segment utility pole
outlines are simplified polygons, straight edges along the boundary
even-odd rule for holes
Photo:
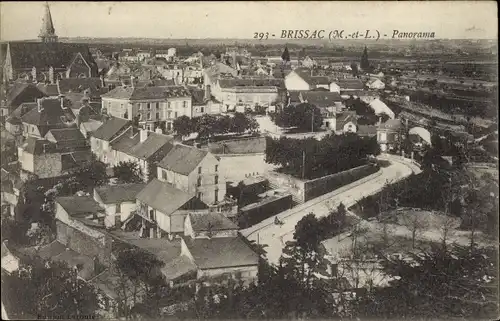
[[[305,162],[306,154],[304,149],[303,154],[302,170],[302,179],[304,179],[305,173]]]
[[[312,108],[311,113],[311,132],[314,132],[314,108]]]

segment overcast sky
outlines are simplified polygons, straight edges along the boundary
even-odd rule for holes
[[[148,2],[49,2],[57,35],[61,37],[133,37],[156,38],[236,38],[247,39],[253,37],[253,32],[269,32],[279,36],[282,29],[324,29],[328,30],[345,29],[348,33],[358,30],[377,29],[381,32],[392,34],[393,29],[411,32],[435,32],[436,38],[468,38],[497,39],[497,7],[495,1],[459,2],[452,1],[434,2],[288,2]],[[0,4],[1,15],[0,36],[1,40],[20,40],[37,38],[44,9],[44,2],[2,2]]]

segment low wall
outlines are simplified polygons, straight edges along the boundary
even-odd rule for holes
[[[350,169],[342,172],[307,181],[304,184],[304,201],[307,201],[332,191],[343,186],[351,183],[362,178],[372,174],[379,170],[379,166],[369,164]]]
[[[244,138],[211,143],[208,144],[208,149],[211,153],[216,154],[245,154],[264,153],[266,148],[266,141],[265,137],[251,137],[247,138]]]
[[[238,220],[238,224],[240,228],[246,228],[262,221],[267,218],[284,211],[290,209],[292,206],[292,194],[284,194],[286,195],[272,196],[260,202],[251,204],[241,208],[237,216]]]

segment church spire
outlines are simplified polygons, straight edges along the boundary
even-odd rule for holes
[[[55,33],[55,29],[54,27],[48,2],[46,2],[45,5],[45,11],[44,15],[42,19],[42,25],[39,36],[42,42],[57,42],[58,38],[56,34]]]

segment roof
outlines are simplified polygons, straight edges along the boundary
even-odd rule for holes
[[[341,102],[342,100],[340,94],[335,92],[308,91],[306,92],[302,92],[301,94],[303,99],[308,101],[307,102],[314,105],[318,107],[327,107],[331,106],[335,104],[335,102]]]
[[[95,187],[95,192],[100,198],[104,204],[115,204],[117,203],[135,201],[137,194],[147,185],[143,183],[134,183],[132,184],[108,185],[96,188]]]
[[[130,154],[131,149],[135,146],[140,143],[140,136],[136,130],[131,127],[129,128],[128,128],[127,132],[122,134],[112,142],[112,148],[117,151],[124,152],[122,153]],[[131,138],[130,132],[132,131],[133,133]]]
[[[27,153],[34,154],[38,155],[44,153],[44,152],[49,153],[55,150],[56,150],[56,145],[52,143],[45,139],[38,139],[34,137],[30,136],[28,137],[27,137],[23,145],[22,146],[23,151]]]
[[[345,111],[337,115],[337,121],[336,119],[337,127],[338,128],[343,128],[345,124],[351,122],[357,125],[357,121],[356,112],[352,111]]]
[[[175,188],[171,185],[155,178],[150,182],[146,186],[137,196],[137,200],[138,200],[159,211],[167,215],[171,214],[180,208],[193,198],[194,196]]]
[[[430,132],[426,129],[421,127],[414,127],[410,129],[408,133],[410,135],[415,134],[413,135],[418,135],[419,137],[429,144],[433,144],[431,142],[431,136]]]
[[[219,213],[190,213],[189,216],[192,227],[194,231],[215,231],[234,230],[238,230],[238,226],[236,225],[230,220],[223,215]]]
[[[30,89],[39,92],[38,97],[39,98],[45,96],[45,93],[35,86],[34,84],[30,83],[15,83],[9,90],[5,98],[6,98],[6,104],[7,106],[11,106],[16,103],[16,100],[21,96],[23,92]],[[17,104],[24,102],[22,101],[18,101]]]
[[[207,269],[254,265],[258,265],[259,257],[240,237],[224,237],[222,238],[200,239],[183,239],[187,247],[194,260],[194,263],[201,269]]]
[[[139,87],[125,86],[121,86],[112,90],[105,94],[101,95],[102,98],[109,98],[120,99],[133,100],[156,99],[163,99],[175,97],[190,97],[191,95],[189,91],[185,88],[181,86],[147,86]]]
[[[374,125],[359,125],[357,130],[357,134],[361,136],[375,136],[376,134],[377,127]]]
[[[253,87],[261,87],[259,86],[268,87],[283,87],[284,83],[283,79],[269,78],[256,78],[250,79],[232,78],[227,79],[219,79],[218,82],[220,87],[223,88],[244,87],[248,86]]]
[[[53,261],[63,262],[67,263],[69,267],[75,267],[80,264],[81,268],[78,273],[80,277],[87,280],[93,276],[94,268],[94,262],[92,258],[88,256],[79,253],[66,247],[67,246],[61,243],[56,240],[37,249],[35,248],[29,248],[24,250],[23,252],[31,256],[36,255],[40,256],[43,259],[49,259]]]
[[[92,133],[92,136],[99,139],[107,141],[111,140],[115,135],[126,127],[130,125],[130,121],[123,119],[114,117],[110,117],[107,121],[102,124],[99,128]]]
[[[86,62],[92,67],[97,68],[90,52],[87,44],[66,43],[58,42],[9,42],[12,64],[13,69],[31,69],[33,66],[39,70],[43,70],[47,69],[51,66],[56,69],[67,69],[77,54],[80,53]]]
[[[168,281],[173,280],[182,276],[190,272],[196,271],[197,269],[196,265],[187,257],[182,255],[165,264],[161,269],[162,272]]]
[[[359,90],[364,89],[364,85],[362,81],[360,79],[354,78],[356,79],[339,79],[333,82],[335,83],[342,89],[340,90],[347,89],[354,89]]]
[[[95,132],[101,125],[102,127],[103,122],[96,120],[91,119],[89,120],[81,123],[81,124],[87,133]]]
[[[179,144],[174,146],[166,156],[159,162],[159,166],[163,168],[167,169],[180,174],[187,175],[193,171],[207,155],[209,152],[199,149]]]
[[[63,128],[59,129],[50,129],[46,136],[50,133],[54,138],[56,142],[78,141],[84,141],[85,139],[79,129],[75,128]]]
[[[59,91],[56,84],[51,84],[39,83],[36,85],[39,90],[40,90],[48,96],[55,96],[59,95]]]
[[[305,93],[307,91],[290,91],[292,90],[288,91],[288,95],[289,97],[290,103],[301,103],[300,97],[301,95],[301,93]]]
[[[64,197],[56,197],[55,202],[65,209],[67,213],[71,216],[79,217],[103,211],[103,209],[92,197],[88,196],[68,196]]]
[[[204,105],[206,101],[205,98],[205,92],[203,89],[191,87],[188,87],[189,92],[190,91],[192,99],[192,104],[195,105]]]
[[[94,278],[90,280],[93,285],[103,293],[110,298],[114,300],[120,300],[124,299],[123,296],[125,293],[125,299],[131,299],[134,295],[135,287],[133,282],[129,278],[125,278],[125,283],[123,278],[117,274],[110,271],[111,270],[106,270]],[[138,286],[136,295],[145,290]]]
[[[310,85],[325,85],[330,84],[331,81],[330,81],[329,77],[325,76],[312,76],[311,74],[311,70],[306,68],[297,68],[293,71],[299,76]]]
[[[92,77],[88,78],[63,78],[59,80],[59,91],[62,95],[70,92],[77,93],[83,93],[84,90],[89,89],[91,95],[99,95],[108,91],[106,86],[102,87],[101,79],[98,77]]]
[[[382,114],[386,113],[389,117],[394,118],[395,116],[394,112],[383,102],[379,99],[377,98],[375,99],[369,103],[369,105],[374,111],[376,115]]]
[[[167,147],[170,151],[173,147],[171,143],[174,137],[161,134],[150,132],[146,140],[145,141],[134,146],[130,149],[129,154],[138,158],[143,159],[148,159],[155,154],[158,150],[162,148],[166,145],[170,145]]]
[[[34,108],[21,117],[22,122],[38,126],[48,126],[53,125],[62,124],[66,122],[70,122],[74,120],[74,116],[71,111],[61,109],[61,103],[60,99],[43,98],[41,103],[43,108],[40,112],[38,108]]]
[[[35,102],[30,102],[28,103],[23,103],[18,106],[10,115],[10,117],[14,118],[18,118],[20,122],[20,118],[30,111],[34,108],[37,108],[37,103]]]
[[[390,119],[386,121],[386,122],[379,125],[379,129],[397,130],[401,129],[402,125],[402,124],[401,120],[397,119]]]

